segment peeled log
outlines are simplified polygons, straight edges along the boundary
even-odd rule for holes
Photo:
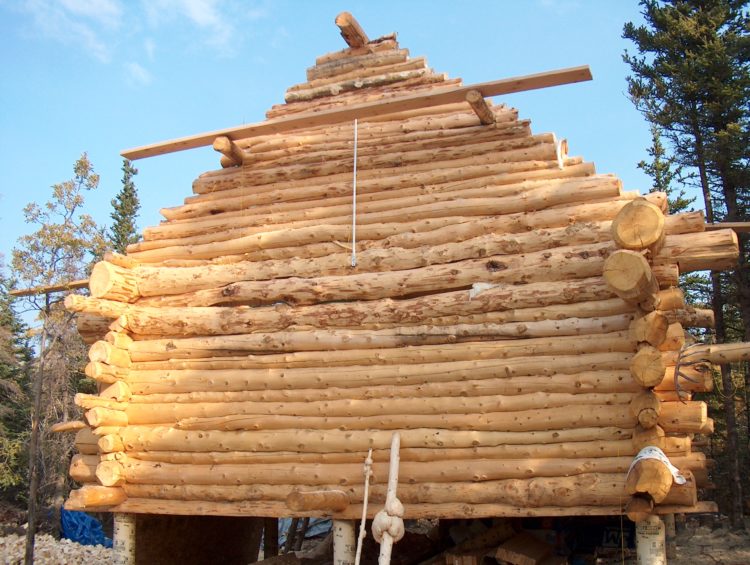
[[[658,283],[653,275],[650,265],[641,253],[628,250],[619,250],[612,253],[605,262],[603,274],[608,285],[620,298],[634,304],[638,305],[646,311],[653,311],[657,306]]]
[[[126,379],[130,382],[154,380],[142,376],[147,375],[158,377],[158,373],[143,373],[141,371],[180,370],[291,369],[326,367],[326,371],[336,372],[335,367],[362,365],[373,365],[373,360],[377,360],[377,365],[404,365],[530,356],[611,352],[634,352],[637,344],[623,330],[604,333],[598,332],[568,336],[528,338],[521,340],[471,341],[460,343],[392,348],[365,347],[360,349],[339,349],[331,351],[301,351],[256,355],[251,353],[256,346],[256,339],[240,336],[147,340],[134,342],[130,352],[134,362],[129,370],[120,370],[114,375],[116,379]],[[539,309],[524,316],[522,311],[516,311],[509,317],[520,326],[526,317],[565,318],[559,308]],[[600,302],[597,307],[602,313],[628,307],[618,299]],[[676,359],[669,359],[667,364],[676,364]],[[92,367],[89,373],[94,373],[98,368]]]
[[[633,439],[617,439],[567,442],[544,444],[508,445],[448,448],[403,448],[401,459],[405,461],[424,461],[463,459],[516,459],[557,458],[576,459],[613,456],[636,455],[643,446],[635,447]],[[128,455],[137,460],[183,464],[230,464],[279,463],[289,464],[302,463],[362,463],[369,452],[316,453],[312,452],[251,452],[245,451],[223,452],[179,452],[158,451],[129,451]],[[687,456],[691,451],[691,440],[686,436],[665,438],[662,430],[661,448],[669,456]],[[388,461],[391,453],[386,449],[375,449],[372,453],[373,461]]]
[[[719,365],[750,360],[750,342],[740,342],[736,343],[705,345],[701,344],[692,346],[684,352],[682,361],[685,363],[693,363],[703,361]]]
[[[662,211],[656,206],[644,199],[636,199],[621,210],[612,222],[612,236],[617,245],[623,249],[636,250],[650,249],[652,253],[656,253],[664,242],[665,232],[665,217]]]
[[[637,343],[645,343],[658,348],[665,340],[667,335],[669,324],[666,316],[661,311],[654,311],[637,318],[630,324],[630,335]]]
[[[512,383],[511,379],[518,376],[541,375],[553,375],[553,370],[568,374],[576,374],[588,371],[619,370],[627,369],[632,358],[630,353],[587,353],[575,355],[514,357],[509,359],[476,359],[472,361],[415,364],[406,366],[378,365],[351,367],[335,367],[323,372],[320,367],[289,369],[232,370],[204,372],[200,371],[172,372],[167,381],[162,370],[138,375],[143,384],[138,384],[134,377],[128,381],[131,390],[137,390],[139,394],[162,392],[222,391],[275,390],[291,388],[372,387],[379,385],[411,385],[492,378],[504,378]],[[665,373],[662,369],[659,382]]]
[[[101,317],[114,319],[120,316],[126,311],[128,307],[126,303],[117,302],[113,300],[97,300],[77,294],[69,294],[65,299],[64,304],[66,309],[71,312],[84,313]]]
[[[88,455],[76,454],[72,456],[69,470],[69,474],[72,479],[79,483],[90,483],[98,481],[95,474],[96,468],[100,461],[100,457],[97,455]]]
[[[679,322],[685,327],[689,328],[693,327],[708,328],[715,328],[715,322],[713,310],[707,309],[699,309],[690,307],[682,309],[670,310],[664,312],[668,319],[670,324]]]
[[[642,495],[646,494],[651,496],[655,504],[662,502],[666,497],[673,484],[673,478],[672,473],[668,467],[661,461],[656,459],[641,459],[635,463],[628,473],[626,481],[626,490],[628,494],[633,495],[639,494]]]
[[[99,394],[100,398],[108,399],[119,402],[127,402],[132,396],[131,392],[127,384],[121,381],[118,381],[101,390]]]
[[[320,305],[309,312],[319,314],[338,312],[349,317],[356,315],[357,325],[375,320],[379,322],[422,319],[453,314],[467,314],[509,310],[593,301],[611,298],[613,293],[600,277],[569,281],[530,283],[521,285],[507,284],[492,285],[478,293],[470,290],[461,290],[401,300],[382,299],[365,303]],[[287,325],[292,323],[283,312],[284,308],[271,307],[263,309],[242,306],[228,307],[187,307],[153,308],[132,306],[122,320],[126,328],[136,334],[154,335],[223,335],[245,333],[250,328],[261,332],[263,320],[261,316],[274,320],[277,328],[279,319],[286,320]],[[401,340],[401,344],[406,345],[409,340]],[[342,346],[338,342],[332,349]],[[326,316],[315,316],[320,320]],[[270,348],[276,344],[269,343]]]
[[[662,382],[666,368],[663,361],[661,352],[652,346],[642,346],[631,360],[630,370],[634,380],[640,385],[646,388],[650,388],[656,386]]]
[[[108,299],[120,302],[130,302],[139,295],[136,278],[131,269],[126,269],[104,261],[100,261],[95,265],[89,280],[89,288],[92,296],[107,296]],[[114,280],[117,284],[112,284]]]
[[[667,237],[659,253],[655,256],[653,261],[655,265],[665,261],[672,262],[677,262],[681,273],[704,270],[726,270],[736,266],[739,253],[739,246],[736,233],[731,229],[724,229]]]
[[[495,122],[495,118],[494,114],[489,106],[487,101],[479,91],[475,90],[471,90],[466,95],[466,100],[483,125],[488,125]]]
[[[476,429],[494,430],[551,429],[565,428],[566,422],[573,421],[580,426],[594,426],[596,422],[623,427],[634,425],[626,406],[633,397],[628,393],[600,394],[572,394],[543,392],[508,396],[477,396],[459,399],[452,397],[374,399],[349,399],[303,402],[237,402],[191,403],[182,405],[149,403],[139,404],[131,403],[125,410],[130,424],[163,424],[179,422],[192,418],[206,419],[221,427],[212,429],[261,429],[292,428],[315,429],[394,429],[402,425],[408,428],[428,427],[458,429],[471,429],[470,418],[476,418]],[[295,418],[300,418],[299,425],[294,425]],[[189,419],[184,425],[189,428]]]
[[[104,362],[91,362],[86,365],[85,370],[86,376],[100,383],[109,384],[115,383],[127,376],[128,371],[126,368],[114,366]]]
[[[81,312],[75,317],[76,327],[79,333],[86,344],[90,345],[100,338],[109,331],[110,319],[92,314]]]
[[[597,276],[602,272],[605,257],[612,251],[611,242],[591,245],[562,247],[528,254],[491,256],[480,259],[469,259],[442,265],[435,265],[408,270],[308,278],[294,277],[261,281],[240,281],[221,287],[180,295],[144,298],[137,304],[144,307],[194,307],[239,304],[254,306],[282,302],[299,305],[341,301],[371,300],[464,288],[476,283],[513,284],[568,280]]]
[[[626,515],[632,522],[637,523],[644,521],[654,512],[654,502],[650,495],[642,494],[637,494],[632,496],[627,505],[625,511]]]
[[[269,452],[290,451],[320,453],[353,452],[366,453],[368,449],[389,449],[392,433],[388,431],[365,431],[343,432],[335,430],[320,432],[305,430],[278,430],[271,432],[235,432],[178,430],[170,427],[148,426],[128,426],[118,431],[127,451],[151,451],[155,450],[193,452],[220,451],[246,451]],[[617,428],[600,427],[531,432],[480,432],[422,429],[401,431],[402,448],[419,447],[452,448],[540,443],[545,444],[572,441],[586,441],[630,438],[630,431]],[[357,476],[361,476],[361,465],[358,466]]]
[[[127,496],[122,488],[117,488],[94,485],[86,485],[81,488],[70,492],[68,500],[65,504],[65,508],[69,510],[75,510],[86,511],[91,509],[118,505],[127,500]]]
[[[661,407],[661,412],[659,418],[659,425],[667,432],[684,432],[701,433],[708,423],[707,406],[705,402],[697,401],[688,401],[686,402],[662,402]]]
[[[88,421],[89,425],[95,428],[102,426],[127,426],[128,422],[127,415],[123,412],[119,410],[114,410],[101,407],[96,407],[89,410],[85,414],[86,420]]]
[[[346,492],[339,490],[327,490],[307,491],[293,490],[286,498],[286,503],[289,508],[294,511],[324,510],[325,511],[343,511],[349,504],[349,497]]]
[[[632,443],[634,448],[639,451],[645,447],[652,446],[658,447],[664,451],[670,439],[665,437],[665,432],[659,425],[649,428],[645,428],[639,425],[633,430],[632,439]]]
[[[668,326],[665,339],[658,347],[660,351],[681,351],[685,345],[686,340],[686,336],[684,328],[678,321]]]
[[[81,454],[95,455],[99,453],[97,445],[98,438],[92,431],[90,427],[86,426],[77,432],[75,437],[74,444],[76,448]]]
[[[475,482],[399,484],[399,499],[406,504],[463,502],[469,504],[490,503],[499,500],[526,508],[555,504],[566,507],[586,504],[599,506],[619,504],[625,493],[625,478],[622,474],[586,473],[569,477],[546,477]],[[130,496],[171,500],[204,500],[227,501],[258,500],[286,500],[288,507],[295,511],[331,509],[324,506],[317,507],[291,506],[289,502],[293,495],[299,494],[319,497],[319,493],[332,498],[331,494],[338,491],[340,499],[359,501],[363,499],[363,488],[360,484],[343,487],[336,485],[323,485],[327,490],[317,490],[311,485],[300,486],[259,484],[253,485],[201,485],[197,484],[169,485],[127,484],[123,487]],[[664,503],[690,505],[695,503],[695,482],[691,479],[683,486],[674,485]],[[381,504],[385,501],[386,485],[375,484],[370,487],[369,499],[371,503]],[[310,489],[309,493],[293,493],[286,495],[291,488]]]
[[[643,428],[648,429],[654,427],[658,422],[661,409],[661,401],[652,391],[646,391],[634,397],[630,404],[630,413],[637,418],[639,423]]]
[[[179,465],[145,462],[125,458],[120,461],[102,461],[97,468],[97,477],[104,486],[116,486],[124,483],[145,484],[175,484],[177,479],[186,484],[215,484],[232,485],[262,483],[272,484],[347,485],[361,484],[362,464],[346,464],[326,465],[322,464],[276,465],[269,464],[204,466],[196,465]],[[632,457],[605,457],[586,460],[468,460],[420,462],[401,461],[398,477],[403,484],[430,482],[443,483],[509,479],[524,479],[530,477],[554,477],[576,475],[588,473],[612,473],[625,472],[632,461]],[[373,463],[373,484],[384,484],[388,479],[388,462],[377,463]],[[701,456],[694,455],[684,458],[675,458],[673,463],[689,469],[693,466],[701,467],[706,463]],[[671,473],[670,482],[661,500],[665,498],[671,484]]]
[[[684,292],[679,288],[675,287],[659,291],[658,296],[658,309],[663,312],[667,313],[673,310],[683,310],[686,306]]]
[[[339,28],[342,36],[350,48],[357,48],[365,46],[369,42],[369,38],[355,18],[348,12],[342,12],[336,16],[335,23]]]
[[[88,356],[91,362],[97,363],[97,362],[124,368],[130,367],[131,361],[128,351],[114,347],[113,345],[105,341],[100,340],[94,343],[89,350]]]

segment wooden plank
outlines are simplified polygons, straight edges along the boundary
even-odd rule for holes
[[[14,290],[9,292],[10,295],[16,297],[30,296],[35,295],[66,291],[88,287],[89,281],[88,279],[82,279],[54,285],[50,285]]]
[[[306,112],[295,115],[267,120],[263,122],[224,129],[180,138],[125,150],[120,154],[125,158],[133,160],[211,145],[217,137],[224,136],[236,140],[261,135],[286,132],[298,129],[308,128],[404,111],[465,101],[467,93],[476,89],[484,98],[495,96],[591,80],[592,76],[588,66],[581,66],[504,79],[471,85],[436,89],[428,92],[347,106],[318,112]]]
[[[723,222],[721,223],[709,223],[705,224],[705,229],[708,231],[719,230],[728,228],[733,230],[738,233],[750,233],[750,222]]]

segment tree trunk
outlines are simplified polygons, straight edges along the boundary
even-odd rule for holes
[[[33,402],[31,428],[31,434],[29,442],[29,494],[27,516],[28,520],[24,561],[25,565],[33,565],[34,559],[34,545],[37,526],[37,513],[39,482],[39,473],[38,464],[40,441],[40,419],[42,407],[42,390],[44,379],[44,363],[48,337],[46,321],[46,317],[49,313],[49,295],[46,295],[46,303],[45,315],[40,342],[40,346],[37,369],[35,373],[33,388]]]

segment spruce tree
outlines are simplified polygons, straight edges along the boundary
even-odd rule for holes
[[[646,25],[625,24],[623,36],[636,44],[639,53],[624,56],[633,74],[628,79],[630,97],[651,124],[660,129],[676,162],[703,195],[707,222],[730,221],[748,221],[747,206],[750,201],[750,184],[748,162],[750,151],[750,56],[749,19],[746,0],[640,0]],[[715,313],[717,342],[728,338],[727,299],[734,296],[739,307],[745,340],[750,340],[750,251],[746,234],[740,234],[740,266],[733,274],[731,289],[717,272],[711,275],[712,305]],[[730,461],[729,483],[731,487],[730,510],[733,526],[742,525],[742,509],[738,431],[734,399],[734,385],[730,370],[725,366],[722,370],[722,391],[727,433],[726,454]]]
[[[680,181],[682,168],[677,164],[674,156],[669,156],[662,142],[660,129],[657,125],[651,124],[652,144],[648,151],[650,161],[642,160],[636,165],[654,180],[650,192],[663,192],[667,194],[668,208],[670,215],[687,210],[696,199],[687,197],[685,190],[674,185]]]
[[[25,493],[28,483],[28,477],[24,469],[28,464],[26,443],[28,442],[30,407],[28,372],[32,358],[32,351],[29,345],[25,326],[13,308],[9,294],[10,282],[0,274],[0,496],[5,500],[17,504]]]
[[[123,174],[121,190],[111,202],[114,211],[110,215],[114,222],[110,230],[109,237],[113,250],[119,253],[125,253],[128,245],[139,241],[140,237],[137,232],[136,220],[140,207],[139,196],[132,178],[139,172],[128,159],[124,159],[122,168]]]

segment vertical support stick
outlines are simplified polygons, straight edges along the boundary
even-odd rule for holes
[[[663,516],[665,528],[666,555],[668,559],[672,559],[676,558],[676,529],[675,514],[668,514]]]
[[[356,543],[355,528],[355,521],[349,520],[333,520],[333,550],[334,552],[333,565],[353,565],[355,560]]]
[[[135,557],[136,553],[136,516],[132,514],[115,513],[114,516],[113,551],[113,563],[116,565],[135,565],[136,561]]]
[[[647,518],[636,525],[636,541],[637,563],[640,565],[667,565],[665,541],[665,527],[660,517],[656,515],[652,515]]]
[[[351,266],[355,268],[357,264],[356,255],[356,238],[357,190],[357,163],[358,141],[358,120],[354,119],[354,143],[353,166],[353,178],[352,215],[352,243]]]

